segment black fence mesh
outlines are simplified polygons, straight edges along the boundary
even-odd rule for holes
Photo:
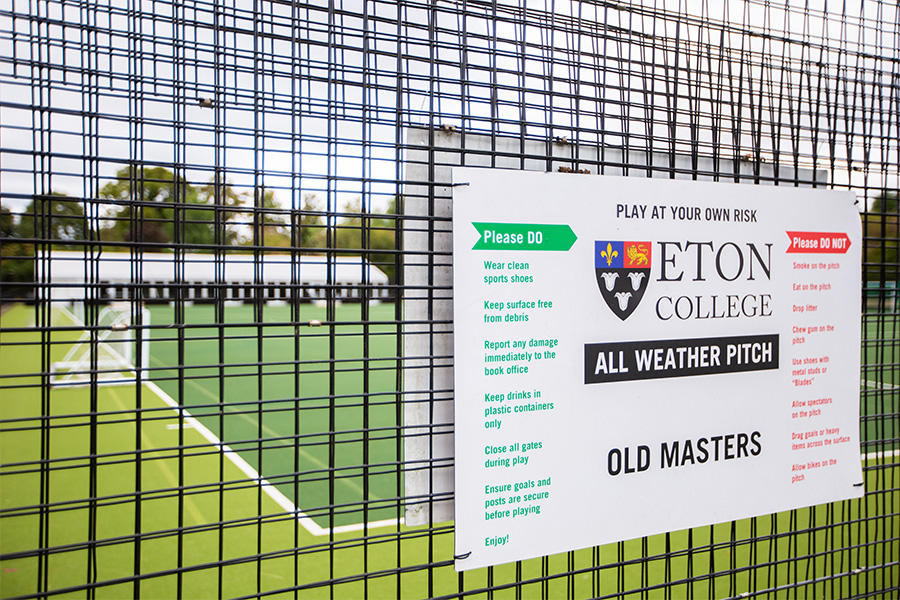
[[[671,598],[900,597],[900,334],[898,330],[900,114],[900,9],[892,2],[703,1],[605,2],[517,1],[233,0],[209,2],[8,0],[0,5],[0,252],[0,594],[4,597],[609,597]],[[453,462],[436,450],[452,437],[452,422],[434,420],[435,406],[452,400],[447,346],[450,250],[446,168],[456,165],[829,187],[857,192],[865,239],[861,298],[863,330],[860,427],[867,494],[865,498],[673,533],[459,574],[453,570],[453,523],[437,516],[453,492],[439,487],[435,473]],[[422,526],[404,522],[412,509],[425,516]]]

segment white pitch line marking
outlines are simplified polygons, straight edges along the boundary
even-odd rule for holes
[[[861,380],[865,387],[869,388],[889,390],[893,390],[900,389],[900,386],[892,384],[884,383],[868,380]]]
[[[880,451],[864,454],[860,457],[867,460],[875,460],[881,458],[893,458],[900,457],[900,449],[896,450],[888,451]]]
[[[144,381],[143,384],[167,404],[183,420],[176,424],[169,424],[165,427],[169,430],[186,429],[195,429],[227,458],[246,476],[260,486],[261,490],[273,500],[286,512],[295,516],[300,524],[313,536],[324,536],[333,533],[337,534],[396,525],[406,522],[403,518],[345,525],[331,528],[323,528],[304,512],[298,509],[296,505],[273,485],[265,479],[237,453],[224,443],[204,425],[194,417],[187,410],[180,407],[176,401],[152,381]],[[54,307],[77,325],[84,325],[70,312],[63,307]]]
[[[404,519],[391,519],[365,523],[360,523],[328,528],[321,527],[309,516],[297,508],[295,504],[273,485],[261,476],[259,472],[255,469],[185,409],[181,408],[175,401],[154,382],[146,382],[145,385],[158,396],[178,414],[184,420],[185,426],[195,429],[211,444],[218,449],[243,473],[251,480],[258,484],[262,490],[286,512],[293,514],[304,528],[311,534],[315,536],[324,536],[333,533],[343,533],[363,530],[367,528],[374,528],[391,526],[404,523]]]
[[[183,423],[167,424],[165,429],[169,430],[190,429],[194,427],[190,424],[185,422]]]

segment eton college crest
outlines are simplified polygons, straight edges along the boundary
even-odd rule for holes
[[[595,241],[595,267],[597,280],[602,296],[609,307],[620,319],[625,320],[630,316],[640,302],[648,285],[651,267],[651,242],[615,241]]]

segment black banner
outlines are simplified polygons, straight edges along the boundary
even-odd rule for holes
[[[779,365],[779,336],[775,334],[763,335],[672,340],[655,340],[585,344],[584,384],[692,376],[777,369]]]

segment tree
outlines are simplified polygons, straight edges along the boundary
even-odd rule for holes
[[[317,204],[315,194],[306,194],[303,198],[303,203],[300,210],[300,215],[298,219],[300,228],[299,234],[301,247],[308,248],[324,248],[326,244],[326,229],[324,220],[322,217],[320,208]]]
[[[898,207],[900,207],[900,192],[895,191],[880,195],[874,200],[870,211],[873,213],[879,213],[898,214]]]
[[[248,194],[238,192],[223,179],[221,181],[217,175],[207,184],[198,188],[198,202],[202,204],[219,208],[209,211],[212,220],[213,238],[218,230],[220,237],[217,243],[227,245],[241,244],[242,239],[238,229],[234,224],[235,219],[240,221],[240,215],[239,208],[248,204],[249,200]],[[214,222],[218,215],[218,225]]]
[[[385,213],[362,213],[360,199],[346,203],[343,211],[352,215],[342,219],[333,235],[333,245],[338,248],[356,250],[369,261],[386,273],[392,283],[395,279],[395,252],[396,248],[395,227],[396,219],[389,216],[396,214],[396,199],[392,199]],[[391,252],[377,252],[378,250]]]
[[[259,189],[255,194],[255,199],[259,201],[259,206],[251,205],[252,209],[250,223],[254,232],[247,243],[257,246],[283,248],[289,248],[292,244],[290,226],[283,209],[275,199],[274,190]]]
[[[6,298],[21,298],[33,294],[35,244],[32,240],[60,249],[76,249],[82,247],[78,242],[91,238],[93,233],[80,200],[56,193],[35,196],[18,219],[8,208],[2,207],[2,231],[0,235],[0,281],[3,285],[2,296]]]
[[[93,231],[84,212],[83,202],[79,199],[71,198],[62,194],[52,193],[36,196],[21,215],[17,228],[18,237],[52,241],[55,247],[72,248],[79,248],[82,246],[76,243],[90,238]]]
[[[108,183],[99,191],[102,198],[117,201],[101,237],[107,241],[122,241],[165,246],[175,243],[182,243],[192,246],[235,243],[238,235],[229,228],[219,229],[220,235],[216,238],[217,229],[232,213],[227,210],[241,203],[241,197],[226,185],[209,184],[199,190],[165,168],[126,167],[118,172],[114,181]],[[217,212],[224,218],[216,224]]]
[[[898,246],[900,246],[900,192],[892,191],[878,196],[874,201],[869,211],[863,214],[864,235],[866,239],[865,266],[867,281],[877,282],[896,281],[900,278],[900,259],[898,259]]]
[[[7,238],[12,238],[16,232],[16,224],[15,215],[5,206],[0,206],[0,239]]]
[[[305,194],[301,210],[285,209],[275,198],[274,190],[261,189],[255,195],[261,205],[257,206],[247,197],[243,206],[234,211],[237,220],[247,226],[249,233],[241,236],[240,244],[270,248],[298,248],[325,248],[325,225],[316,202],[315,194]]]
[[[33,245],[22,243],[20,239],[20,232],[15,216],[6,206],[0,208],[0,299],[18,298],[27,297],[33,288],[29,284],[33,283],[33,258],[34,254]]]

